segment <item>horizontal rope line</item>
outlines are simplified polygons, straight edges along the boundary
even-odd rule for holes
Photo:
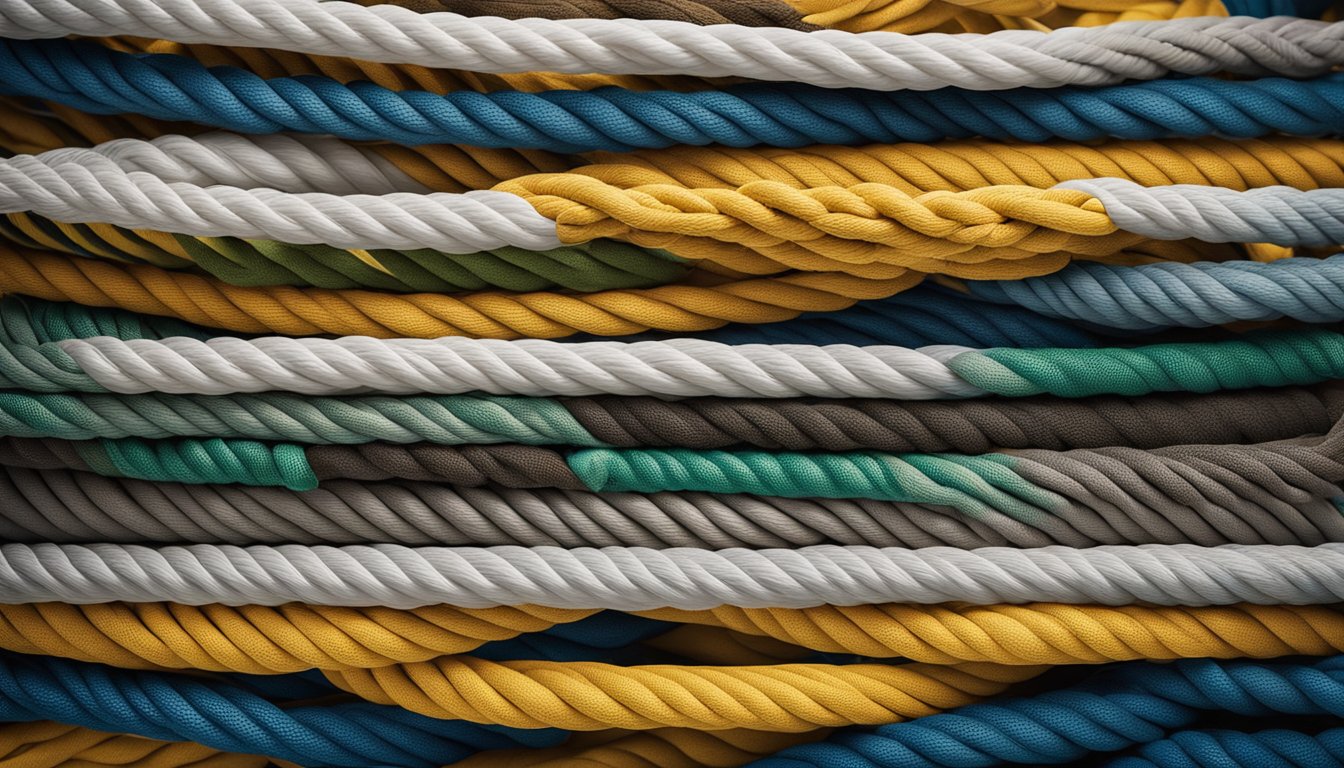
[[[639,614],[653,619],[725,628],[750,636],[768,637],[815,651],[879,658],[902,657],[933,664],[984,662],[1012,665],[1099,663],[1137,659],[1272,657],[1286,655],[1327,655],[1341,649],[1344,618],[1334,606],[1116,607],[1041,603],[1018,606],[927,606],[896,604],[796,609],[745,609],[722,607],[700,612],[658,609]],[[338,670],[372,668],[474,651],[487,644],[581,620],[592,612],[523,606],[472,610],[433,606],[403,612],[384,608],[349,609],[294,604],[280,607],[117,603],[81,606],[47,603],[0,606],[0,647],[27,654],[44,654],[129,668],[173,668],[275,674],[321,668]],[[257,629],[265,629],[266,643],[256,643]]]
[[[833,87],[930,88],[953,84],[986,89],[1025,85],[1043,87],[1073,83],[1093,84],[1158,77],[1172,71],[1195,75],[1225,70],[1242,74],[1273,72],[1297,76],[1327,69],[1342,54],[1337,32],[1325,24],[1288,20],[1192,19],[1118,25],[1095,31],[1077,28],[1048,34],[1015,30],[979,38],[882,34],[807,33],[795,30],[721,25],[703,26],[662,20],[509,20],[444,13],[421,14],[387,5],[368,7],[295,7],[268,0],[214,0],[190,5],[177,1],[150,6],[141,0],[120,0],[113,5],[67,0],[56,6],[22,3],[0,15],[0,35],[24,38],[122,34],[173,39],[182,42],[250,46],[321,54],[336,50],[359,59],[494,72],[536,71],[733,76],[810,82]]]
[[[540,93],[395,91],[366,82],[347,85],[322,76],[263,78],[236,67],[209,68],[182,56],[139,57],[77,40],[0,41],[0,66],[5,93],[49,100],[89,112],[138,114],[162,120],[187,121],[248,133],[295,131],[410,144],[454,143],[486,147],[543,149],[561,153],[665,147],[677,144],[722,144],[730,146],[883,143],[973,137],[1038,141],[1054,137],[1082,142],[1107,137],[1139,139],[1220,135],[1246,138],[1278,132],[1306,136],[1330,133],[1339,121],[1332,100],[1343,85],[1336,74],[1309,80],[1266,78],[1255,81],[1230,81],[1207,78],[1159,80],[1099,87],[1027,88],[998,92],[954,90],[877,92],[780,83],[735,85],[720,91],[632,91],[608,87],[590,91],[556,90]],[[135,83],[134,95],[103,84],[113,80]],[[956,64],[957,71],[981,77],[994,66],[967,69]],[[1305,112],[1292,106],[1305,102],[1313,106]]]
[[[679,447],[704,450],[751,446],[772,450],[796,450],[983,453],[1010,448],[1076,449],[1121,446],[1150,449],[1183,444],[1235,444],[1265,442],[1327,432],[1344,414],[1344,384],[1330,382],[1309,388],[1264,389],[1237,393],[1150,395],[1138,400],[1105,396],[1073,402],[1041,397],[1011,401],[927,401],[858,400],[823,402],[804,400],[751,400],[708,397],[671,401],[648,397],[529,398],[500,396],[304,397],[282,393],[213,396],[146,393],[137,395],[0,393],[0,432],[12,437],[64,439],[206,437],[243,438],[316,444],[358,444],[368,442],[459,444],[522,443],[578,446]]]
[[[1315,547],[1154,545],[1124,547],[955,550],[947,548],[905,549],[821,546],[796,549],[702,551],[693,549],[417,548],[392,545],[332,547],[239,547],[204,545],[152,549],[133,545],[0,545],[0,584],[13,602],[103,602],[115,600],[280,604],[292,601],[353,606],[375,604],[401,609],[442,602],[469,607],[530,603],[559,607],[640,610],[662,607],[700,609],[727,604],[749,607],[796,607],[900,601],[991,603],[1043,601],[1114,604],[1206,605],[1242,602],[1303,604],[1344,602],[1344,544],[1323,544]]]

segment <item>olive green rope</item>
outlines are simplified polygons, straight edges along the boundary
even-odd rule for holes
[[[0,217],[0,234],[27,247],[58,250],[85,257],[145,263],[168,269],[196,269],[235,286],[283,285],[332,289],[361,288],[394,292],[426,292],[447,293],[497,289],[522,292],[561,289],[581,292],[652,287],[677,281],[687,274],[691,264],[669,253],[612,240],[599,240],[539,252],[510,247],[472,254],[448,254],[427,249],[402,251],[384,249],[353,251],[322,245],[297,245],[265,240],[246,240],[230,237],[195,237],[177,234],[166,235],[178,248],[169,250],[133,231],[104,225],[58,224],[27,213]],[[118,242],[110,242],[100,231],[116,232]],[[34,230],[44,235],[41,239],[31,234]]]

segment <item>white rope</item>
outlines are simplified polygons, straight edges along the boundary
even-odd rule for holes
[[[629,395],[751,397],[885,397],[915,400],[985,395],[985,391],[962,380],[943,361],[969,349],[950,345],[915,349],[888,346],[730,345],[696,339],[658,341],[565,343],[532,339],[512,341],[450,337],[437,339],[309,338],[265,337],[249,340],[224,336],[202,341],[180,336],[156,340],[97,337],[56,341],[96,383],[116,393],[154,392],[216,394],[278,390],[312,395],[375,392],[392,394],[481,392],[535,396],[608,394]]]
[[[106,157],[126,172],[147,172],[168,183],[178,182],[202,186],[221,185],[248,189],[269,188],[292,193],[321,192],[333,194],[362,194],[381,195],[395,192],[424,193],[431,192],[377,152],[327,136],[275,134],[254,136],[223,132],[212,132],[197,136],[167,135],[148,140],[134,139],[115,139],[93,147],[91,151]],[[89,150],[74,148],[60,148],[34,156],[45,165],[57,166],[70,162],[79,163]]]
[[[1125,179],[1101,178],[1062,182],[1057,188],[1075,189],[1091,194],[1102,202],[1106,213],[1119,229],[1156,239],[1169,240],[1192,238],[1208,242],[1264,242],[1287,246],[1324,246],[1344,244],[1344,189],[1330,188],[1305,191],[1282,186],[1258,188],[1244,191],[1194,185],[1146,187]]]
[[[204,186],[183,182],[168,182],[153,174],[128,170],[97,150],[64,149],[57,160],[25,155],[0,160],[0,213],[31,212],[66,223],[99,222],[135,229],[154,229],[190,235],[272,239],[295,244],[323,243],[340,248],[433,249],[448,253],[470,253],[508,246],[542,251],[560,246],[554,223],[517,195],[490,191],[420,194],[397,192],[382,195],[310,193],[295,194],[269,189],[245,189],[234,186]]]
[[[948,86],[992,90],[1022,86],[1097,85],[1132,79],[1154,79],[1169,73],[1202,74],[1224,71],[1244,75],[1276,74],[1299,77],[1323,72],[1344,61],[1344,25],[1297,19],[1196,18],[1044,32],[1016,30],[977,35],[817,32],[652,20],[511,20],[438,12],[422,14],[385,3],[366,7],[350,3],[307,0],[10,0],[0,5],[0,35],[17,38],[124,35],[165,38],[181,42],[258,47],[486,72],[550,71],[580,73],[734,76],[839,87],[928,90]]]
[[[531,604],[559,607],[643,610],[665,606],[701,610],[725,604],[747,607],[797,607],[896,602],[989,604],[1040,601],[1118,605],[1140,602],[1169,605],[1333,603],[1344,600],[1344,545],[1297,546],[1231,545],[1209,548],[1192,545],[1166,545],[959,550],[941,547],[917,550],[825,545],[798,549],[728,550],[613,548],[411,548],[395,545],[333,547],[196,545],[155,549],[134,545],[7,544],[0,547],[0,594],[7,603],[42,602],[92,603],[109,601],[250,604],[276,605],[294,601],[315,604],[404,608],[440,603],[468,607]]]

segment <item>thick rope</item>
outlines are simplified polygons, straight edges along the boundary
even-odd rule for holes
[[[142,0],[120,0],[114,5],[93,5],[86,0],[67,0],[56,7],[23,2],[0,15],[0,35],[17,38],[124,35],[327,54],[334,50],[358,59],[489,72],[553,71],[746,77],[811,83],[830,87],[931,88],[954,85],[985,89],[1103,83],[1160,77],[1170,72],[1305,75],[1326,71],[1344,55],[1337,32],[1323,23],[1297,20],[1195,19],[1116,25],[1097,30],[1077,28],[1051,33],[1016,31],[982,37],[816,34],[776,27],[706,26],[664,20],[509,20],[444,13],[419,14],[392,6],[292,6],[269,0],[213,0],[203,3],[142,4]]]
[[[356,444],[368,442],[459,444],[521,443],[578,446],[679,447],[703,450],[750,446],[771,450],[794,450],[985,453],[1008,448],[1070,449],[1121,446],[1146,449],[1185,444],[1238,444],[1268,442],[1327,432],[1344,414],[1344,384],[1328,383],[1309,388],[1269,389],[1238,393],[1152,395],[1139,399],[1107,397],[1076,401],[1039,398],[1005,401],[902,402],[887,400],[817,401],[704,398],[670,401],[650,397],[530,398],[469,395],[430,397],[303,397],[280,393],[214,396],[146,394],[134,395],[0,393],[0,433],[14,437],[67,439],[204,437],[243,438],[313,444]]]
[[[558,288],[584,292],[656,286],[686,278],[690,264],[668,253],[605,239],[541,252],[510,247],[469,254],[451,254],[433,250],[344,250],[316,244],[302,245],[227,237],[202,238],[147,231],[136,232],[103,224],[66,224],[26,214],[8,214],[7,221],[0,218],[0,235],[24,246],[116,261],[145,262],[168,269],[196,268],[228,284],[244,286],[283,285],[332,289],[367,288],[384,291],[449,293],[495,289],[532,292]]]
[[[400,709],[360,703],[279,707],[244,689],[225,684],[209,684],[183,675],[118,670],[46,657],[6,654],[0,661],[0,710],[7,721],[57,719],[106,731],[132,733],[162,740],[193,741],[224,750],[266,754],[300,763],[360,767],[373,763],[430,768],[464,759],[477,751],[527,745],[554,746],[564,737],[557,731],[522,732],[422,717]]]
[[[292,601],[351,606],[377,604],[400,609],[441,602],[468,607],[532,603],[557,607],[644,610],[659,607],[702,609],[727,604],[749,607],[798,607],[899,601],[925,603],[960,601],[978,604],[1039,601],[1116,604],[1207,605],[1240,602],[1306,604],[1344,601],[1344,545],[1199,547],[1185,544],[1124,547],[954,550],[949,548],[905,549],[821,546],[787,550],[603,549],[516,548],[409,548],[393,545],[330,547],[241,547],[201,545],[152,549],[133,545],[0,544],[0,586],[12,601],[89,603],[116,600],[280,604]]]
[[[1184,768],[1191,765],[1248,768],[1263,765],[1281,765],[1287,768],[1311,768],[1317,765],[1344,762],[1344,729],[1333,728],[1317,733],[1309,733],[1280,729],[1246,732],[1228,730],[1184,731],[1175,733],[1168,739],[1146,743],[1133,754],[1119,757],[1109,763],[1110,768]]]
[[[817,651],[877,658],[904,658],[935,664],[982,662],[1010,665],[1098,663],[1139,659],[1274,657],[1289,655],[1330,655],[1344,647],[1344,618],[1336,607],[1254,606],[1198,607],[1026,605],[1022,606],[925,606],[886,604],[849,607],[825,606],[806,609],[741,609],[723,606],[704,613],[659,609],[641,615],[697,625],[725,627],[746,635],[772,638]],[[433,660],[441,655],[468,653],[486,644],[582,619],[591,612],[525,606],[476,610],[434,606],[404,612],[381,608],[347,609],[292,604],[275,608],[113,603],[81,606],[45,603],[0,606],[0,647],[21,653],[49,655],[128,668],[166,668],[280,674],[311,669],[354,670]]]
[[[1089,89],[1070,85],[1061,90],[1027,88],[999,93],[979,91],[885,92],[821,88],[804,84],[746,84],[715,91],[634,91],[611,87],[589,91],[555,90],[538,93],[394,91],[371,83],[344,84],[326,77],[266,78],[232,67],[209,69],[191,59],[175,55],[139,57],[77,40],[4,41],[0,48],[0,68],[6,93],[53,101],[91,113],[130,113],[162,120],[189,121],[246,133],[273,133],[287,130],[411,144],[454,143],[485,147],[539,149],[565,153],[719,143],[731,146],[881,143],[974,137],[1039,141],[1054,137],[1080,141],[1109,137],[1137,139],[1218,134],[1246,138],[1277,132],[1311,136],[1330,132],[1340,119],[1333,101],[1344,82],[1330,74],[1313,80],[1266,79],[1233,82],[1208,78],[1160,80]],[[953,69],[980,81],[990,69],[957,65]],[[136,84],[135,96],[103,84],[112,79]],[[1307,113],[1289,107],[1305,101],[1313,106]]]
[[[990,766],[1008,764],[1058,764],[1087,757],[1091,753],[1117,752],[1138,744],[1158,743],[1169,730],[1190,727],[1203,712],[1225,712],[1261,718],[1277,714],[1338,716],[1342,710],[1340,656],[1312,663],[1182,661],[1164,665],[1132,664],[1102,672],[1078,685],[1033,696],[972,705],[954,712],[864,732],[856,729],[839,732],[823,743],[793,747],[753,765],[763,768],[843,767],[885,764],[891,755],[901,755],[901,766]],[[1105,765],[1142,766],[1146,763],[1122,759]],[[1161,755],[1171,755],[1171,743],[1152,747]],[[1296,765],[1290,761],[1270,760],[1259,765]],[[1181,761],[1169,764],[1185,766],[1202,763]]]
[[[118,307],[248,333],[362,335],[382,338],[460,336],[491,338],[559,338],[579,333],[618,337],[647,331],[697,332],[733,323],[769,323],[794,319],[806,311],[837,311],[859,301],[886,298],[916,285],[924,275],[898,267],[881,269],[891,276],[870,279],[839,273],[801,273],[707,285],[675,285],[574,294],[546,291],[518,294],[489,291],[455,296],[436,294],[397,295],[372,291],[233,286],[203,277],[144,266],[117,265],[96,260],[65,258],[39,252],[0,248],[0,291],[100,307]],[[993,278],[1022,272],[1023,266],[987,270]]]
[[[701,25],[732,24],[760,27],[782,27],[809,31],[818,28],[803,21],[799,12],[786,3],[775,0],[504,0],[399,0],[394,4],[422,13],[448,11],[466,16],[493,16],[512,19],[542,18],[547,19],[652,19],[678,21]]]
[[[1344,255],[1321,259],[1293,258],[1266,263],[1247,262],[1178,264],[1169,263],[1116,267],[1093,263],[1076,263],[1052,275],[1012,281],[970,282],[967,287],[975,296],[1018,304],[1038,313],[1116,328],[1140,330],[1174,327],[1203,327],[1247,320],[1263,321],[1286,317],[1306,323],[1335,323],[1344,320]]]
[[[191,742],[166,742],[123,734],[112,734],[60,723],[39,721],[30,723],[12,723],[0,725],[0,768],[108,768],[132,765],[142,768],[270,768],[273,764],[268,757],[222,752]]]

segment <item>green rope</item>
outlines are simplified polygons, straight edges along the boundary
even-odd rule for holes
[[[665,491],[695,491],[728,494],[742,493],[793,498],[863,498],[951,506],[974,518],[999,513],[1028,521],[1063,507],[1066,501],[1052,492],[1032,485],[1012,471],[1013,459],[1005,455],[961,456],[938,454],[889,454],[866,452],[826,454],[750,451],[733,452],[678,449],[592,449],[575,451],[566,458],[570,468],[591,491],[653,493]]]
[[[425,442],[447,445],[505,443],[604,446],[555,399],[482,395],[388,397],[384,396],[312,397],[286,393],[268,393],[214,396],[153,393],[129,395],[93,394],[40,394],[0,391],[0,434],[17,437],[77,440],[128,438],[212,437],[286,441],[307,444],[356,444],[379,441],[403,444]]]
[[[538,252],[513,247],[468,254],[448,254],[428,249],[405,251],[382,249],[357,252],[321,245],[294,245],[274,241],[171,235],[189,257],[185,259],[124,228],[114,228],[125,244],[107,242],[94,228],[81,224],[64,224],[65,228],[78,232],[79,240],[72,238],[53,221],[26,213],[0,217],[0,235],[30,247],[44,248],[55,242],[65,251],[86,257],[144,263],[168,269],[197,269],[230,284],[245,286],[283,285],[337,289],[363,288],[395,292],[426,292],[447,293],[496,289],[521,292],[562,289],[580,292],[651,287],[680,280],[689,271],[690,263],[667,252],[612,240],[600,240]],[[21,219],[51,239],[47,244],[36,241],[14,224]]]
[[[241,484],[257,486],[281,486],[297,491],[314,490],[319,482],[306,458],[303,447],[291,444],[270,445],[254,441],[213,439],[151,442],[137,439],[93,441],[74,443],[79,456],[97,474],[155,481],[197,484]]]
[[[968,352],[953,357],[947,364],[961,378],[990,392],[1015,397],[1043,394],[1074,398],[1105,394],[1137,396],[1157,391],[1207,392],[1270,386],[1303,385],[1344,377],[1344,336],[1323,329],[1252,332],[1238,339],[1218,342],[1158,344],[1134,348],[1061,349],[1021,349],[999,348]]]

